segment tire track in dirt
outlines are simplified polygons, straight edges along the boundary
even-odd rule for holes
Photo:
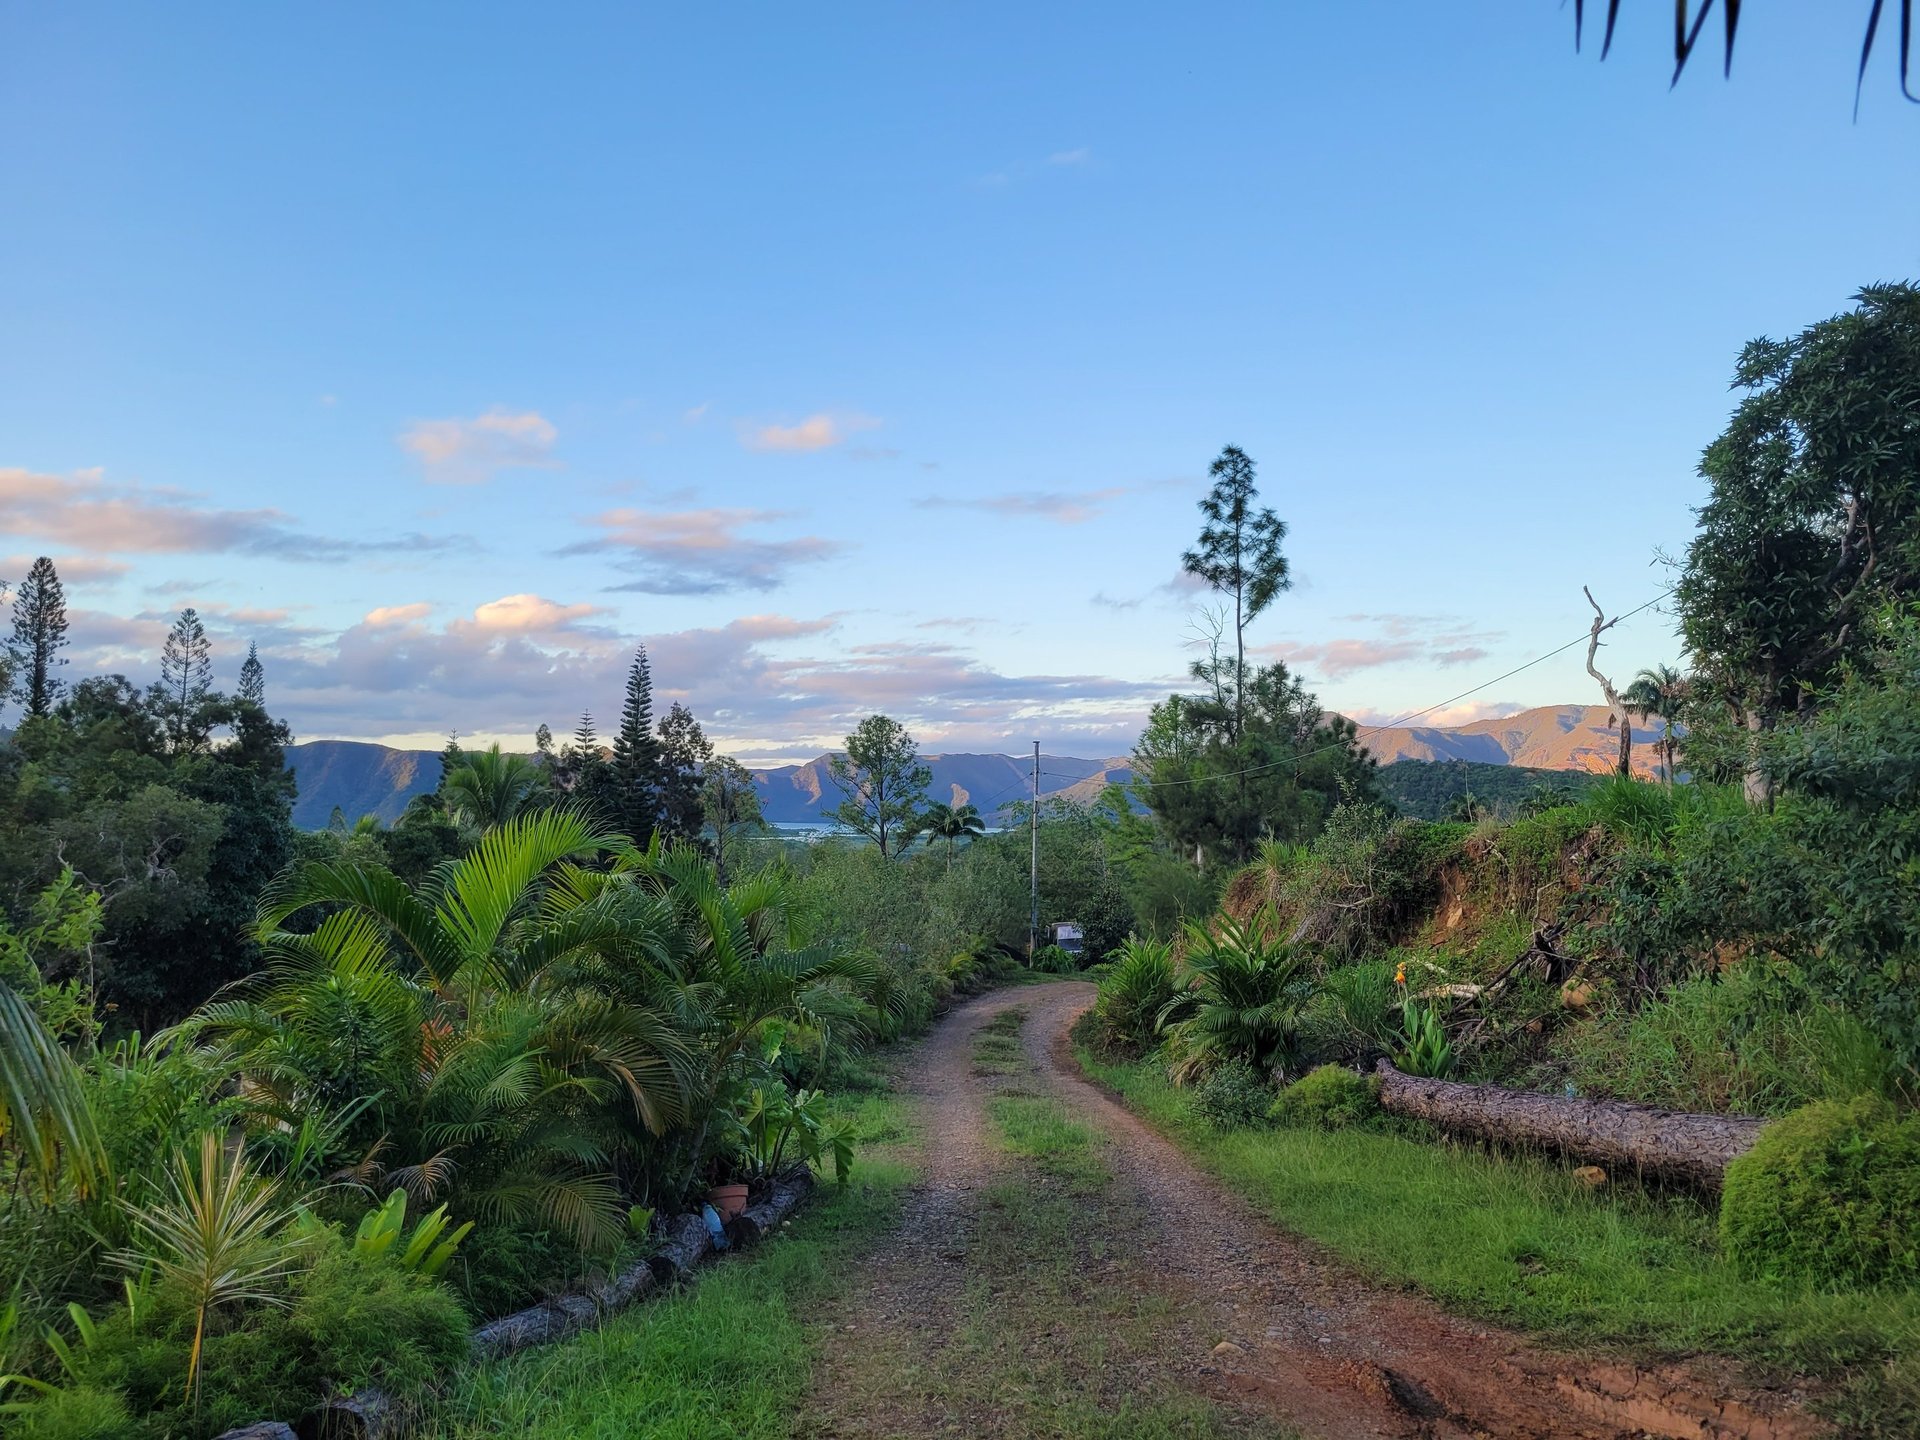
[[[1166,1305],[1169,1320],[1152,1357],[1132,1356],[1110,1387],[1118,1394],[1186,1391],[1322,1440],[1619,1440],[1642,1436],[1713,1440],[1800,1440],[1825,1433],[1792,1396],[1741,1388],[1725,1363],[1643,1367],[1546,1350],[1511,1332],[1450,1316],[1430,1301],[1368,1282],[1314,1244],[1279,1230],[1078,1072],[1067,1033],[1096,993],[1086,982],[1062,981],[983,996],[953,1010],[911,1057],[899,1085],[919,1111],[922,1180],[911,1189],[900,1227],[865,1262],[851,1293],[830,1316],[800,1434],[825,1437],[1011,1433],[990,1403],[957,1398],[939,1359],[966,1318],[967,1262],[986,1191],[1009,1164],[995,1140],[987,1103],[1009,1084],[1046,1095],[1107,1141],[1105,1157],[1116,1177],[1085,1224],[1113,1235],[1125,1261],[1113,1268],[1114,1280]],[[974,1074],[972,1037],[992,1017],[1015,1007],[1029,1012],[1022,1034],[1031,1073],[1002,1080]]]
[[[1079,1072],[1067,1032],[1095,998],[1093,985],[1070,983],[1035,988],[1023,1037],[1041,1084],[1076,1116],[1112,1140],[1115,1172],[1143,1195],[1151,1222],[1139,1238],[1141,1258],[1170,1285],[1207,1303],[1225,1338],[1237,1347],[1213,1362],[1226,1389],[1269,1406],[1274,1414],[1325,1440],[1372,1440],[1377,1437],[1487,1437],[1497,1440],[1612,1440],[1643,1435],[1708,1440],[1795,1440],[1826,1433],[1792,1396],[1742,1388],[1723,1363],[1650,1367],[1589,1359],[1541,1348],[1511,1332],[1454,1317],[1427,1300],[1375,1286],[1312,1243],[1278,1230]]]

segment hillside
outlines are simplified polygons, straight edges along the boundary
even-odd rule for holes
[[[1369,734],[1364,743],[1385,767],[1401,761],[1460,761],[1552,771],[1605,772],[1613,767],[1617,743],[1604,707],[1569,705],[1538,708],[1458,727],[1396,727]],[[300,785],[293,821],[303,829],[323,828],[336,805],[349,820],[370,813],[391,824],[414,795],[433,789],[439,777],[438,751],[401,751],[367,742],[319,740],[293,746],[288,757]],[[1031,793],[1031,756],[955,753],[923,756],[933,775],[929,797],[953,805],[972,803],[991,819],[1000,808]],[[841,799],[828,774],[828,755],[807,761],[753,772],[766,819],[775,824],[815,823]],[[1042,755],[1041,795],[1091,803],[1110,782],[1126,783],[1133,775],[1127,757],[1095,759]],[[1635,773],[1654,776],[1658,727],[1635,725]]]
[[[304,829],[324,828],[336,806],[350,821],[369,813],[390,824],[397,819],[413,796],[434,789],[441,770],[437,751],[406,751],[364,742],[324,740],[294,745],[288,755],[299,786],[293,822]],[[1031,793],[1032,757],[957,753],[923,757],[933,774],[929,797],[954,805],[974,804],[990,819],[1000,808]],[[765,819],[776,824],[804,824],[816,821],[842,799],[828,772],[828,757],[823,755],[808,762],[753,772]],[[1124,757],[1097,760],[1042,755],[1041,794],[1091,803],[1109,781],[1127,782],[1132,772]]]
[[[1381,766],[1376,777],[1383,796],[1402,814],[1427,821],[1444,819],[1456,797],[1471,792],[1482,805],[1503,816],[1544,787],[1555,787],[1571,799],[1585,792],[1599,777],[1591,772],[1558,770],[1457,760],[1437,761],[1403,760]]]
[[[1608,728],[1609,712],[1605,706],[1566,705],[1534,708],[1503,717],[1472,722],[1459,727],[1394,727],[1367,734],[1363,744],[1384,766],[1402,760],[1460,760],[1496,765],[1514,765],[1546,770],[1604,773],[1614,768],[1618,751],[1617,731]],[[1634,725],[1634,773],[1652,779],[1657,773],[1659,725]]]

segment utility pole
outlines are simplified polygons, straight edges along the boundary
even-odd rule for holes
[[[1032,807],[1030,813],[1031,864],[1030,871],[1030,894],[1031,898],[1029,958],[1030,962],[1037,953],[1037,944],[1039,920],[1038,891],[1038,812],[1040,797],[1040,743],[1034,740]]]

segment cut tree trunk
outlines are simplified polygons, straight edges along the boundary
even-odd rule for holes
[[[776,1230],[798,1207],[813,1187],[814,1181],[810,1171],[802,1168],[772,1184],[764,1198],[749,1207],[728,1226],[729,1242],[740,1248],[748,1248]]]
[[[1603,1165],[1718,1191],[1728,1164],[1751,1147],[1767,1121],[1757,1117],[1676,1112],[1634,1103],[1576,1098],[1408,1076],[1383,1059],[1378,1066],[1381,1105],[1388,1112],[1424,1120],[1448,1131],[1503,1143],[1542,1148]]]

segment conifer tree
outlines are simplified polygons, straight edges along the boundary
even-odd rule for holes
[[[242,699],[264,708],[264,668],[257,654],[257,644],[250,642],[247,657],[240,671],[239,694]]]
[[[211,647],[203,625],[194,607],[185,608],[172,628],[163,648],[160,685],[169,743],[176,752],[194,750],[204,743],[209,732],[205,711],[212,678]]]
[[[58,653],[66,644],[67,621],[63,589],[50,557],[42,556],[35,560],[14,599],[13,614],[12,657],[17,669],[13,690],[29,718],[48,715],[62,688],[52,672],[67,662]]]
[[[638,649],[630,671],[620,725],[615,739],[613,765],[615,819],[636,845],[645,847],[651,840],[660,812],[662,767],[659,744],[653,733],[650,671],[644,647]]]

